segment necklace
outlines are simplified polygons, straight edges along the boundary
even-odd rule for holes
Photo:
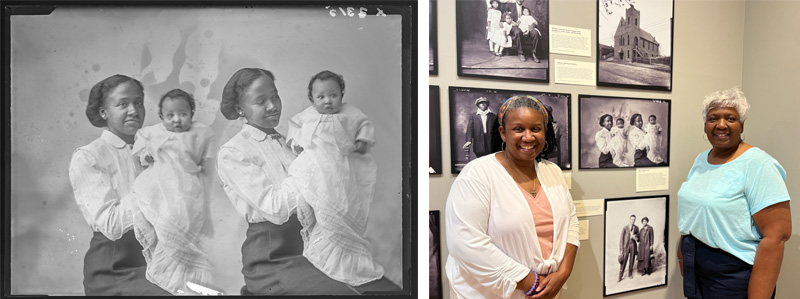
[[[510,158],[507,153],[506,151],[503,151],[504,156],[506,159],[512,166],[517,172],[532,182],[533,182],[533,188],[531,192],[529,193],[534,196],[535,198],[537,194],[536,181],[535,179],[531,179],[528,175],[522,172]]]

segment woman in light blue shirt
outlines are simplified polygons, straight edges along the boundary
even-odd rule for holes
[[[785,245],[791,234],[791,216],[788,192],[785,183],[785,172],[781,165],[764,151],[745,142],[742,135],[749,105],[741,90],[735,87],[728,90],[712,93],[705,98],[703,106],[704,131],[712,148],[698,155],[678,194],[678,224],[681,238],[678,256],[684,281],[684,296],[691,298],[774,298],[776,282],[779,274]]]

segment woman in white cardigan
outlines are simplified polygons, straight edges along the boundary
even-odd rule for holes
[[[562,287],[570,275],[579,243],[579,227],[574,205],[560,169],[557,165],[544,159],[555,147],[555,135],[553,131],[552,118],[540,101],[531,96],[514,96],[503,104],[498,115],[501,136],[506,145],[503,151],[474,160],[465,166],[451,187],[446,206],[446,236],[450,254],[445,266],[453,298],[558,298]]]

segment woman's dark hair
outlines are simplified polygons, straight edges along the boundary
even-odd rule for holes
[[[521,108],[529,108],[539,112],[543,117],[547,115],[546,123],[545,140],[546,146],[535,159],[538,162],[547,157],[558,145],[558,141],[555,135],[555,130],[553,124],[554,119],[550,109],[544,104],[539,105],[540,102],[532,96],[515,96],[509,99],[510,103],[506,106],[501,115],[502,119],[500,121],[501,124],[505,124],[506,117],[509,112]],[[506,129],[504,125],[504,130]]]
[[[241,116],[237,113],[236,107],[239,103],[241,95],[246,89],[250,87],[255,80],[263,76],[269,77],[274,81],[276,80],[274,75],[270,71],[258,68],[243,68],[234,73],[233,75],[226,84],[223,90],[222,99],[220,103],[220,110],[224,117],[229,120],[237,119]]]
[[[312,89],[314,82],[318,81],[332,80],[338,84],[342,93],[342,98],[345,92],[345,82],[342,75],[337,74],[328,70],[320,72],[313,76],[310,80],[308,86],[308,96],[309,100],[313,103],[312,94]]]
[[[601,116],[599,120],[599,124],[601,127],[605,127],[604,122],[606,118],[611,118],[613,122],[613,116],[612,116],[609,114],[605,114]]]
[[[641,220],[642,224],[645,220],[646,221],[649,223],[649,218],[647,217],[643,217]]]
[[[91,124],[96,127],[103,127],[107,126],[107,120],[102,118],[99,111],[103,107],[106,98],[111,91],[122,83],[129,82],[134,82],[140,89],[143,93],[144,89],[141,83],[137,80],[124,75],[116,74],[105,79],[95,84],[90,91],[87,103],[86,114]]]
[[[642,117],[642,115],[638,113],[634,114],[633,114],[630,119],[630,125],[635,126],[635,120],[637,117],[640,118]]]
[[[158,104],[159,112],[159,117],[162,117],[161,112],[164,100],[167,98],[174,99],[182,99],[186,101],[190,106],[192,114],[193,115],[195,111],[195,100],[192,95],[180,89],[174,89],[169,91],[161,97]]]

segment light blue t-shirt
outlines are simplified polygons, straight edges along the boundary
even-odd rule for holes
[[[752,215],[767,207],[790,199],[785,183],[785,170],[777,161],[761,149],[753,147],[732,161],[718,165],[709,164],[707,159],[710,150],[701,153],[696,159],[684,183],[678,192],[678,227],[681,235],[691,235],[709,246],[721,249],[752,265],[754,261],[757,247],[762,237],[753,219]]]

